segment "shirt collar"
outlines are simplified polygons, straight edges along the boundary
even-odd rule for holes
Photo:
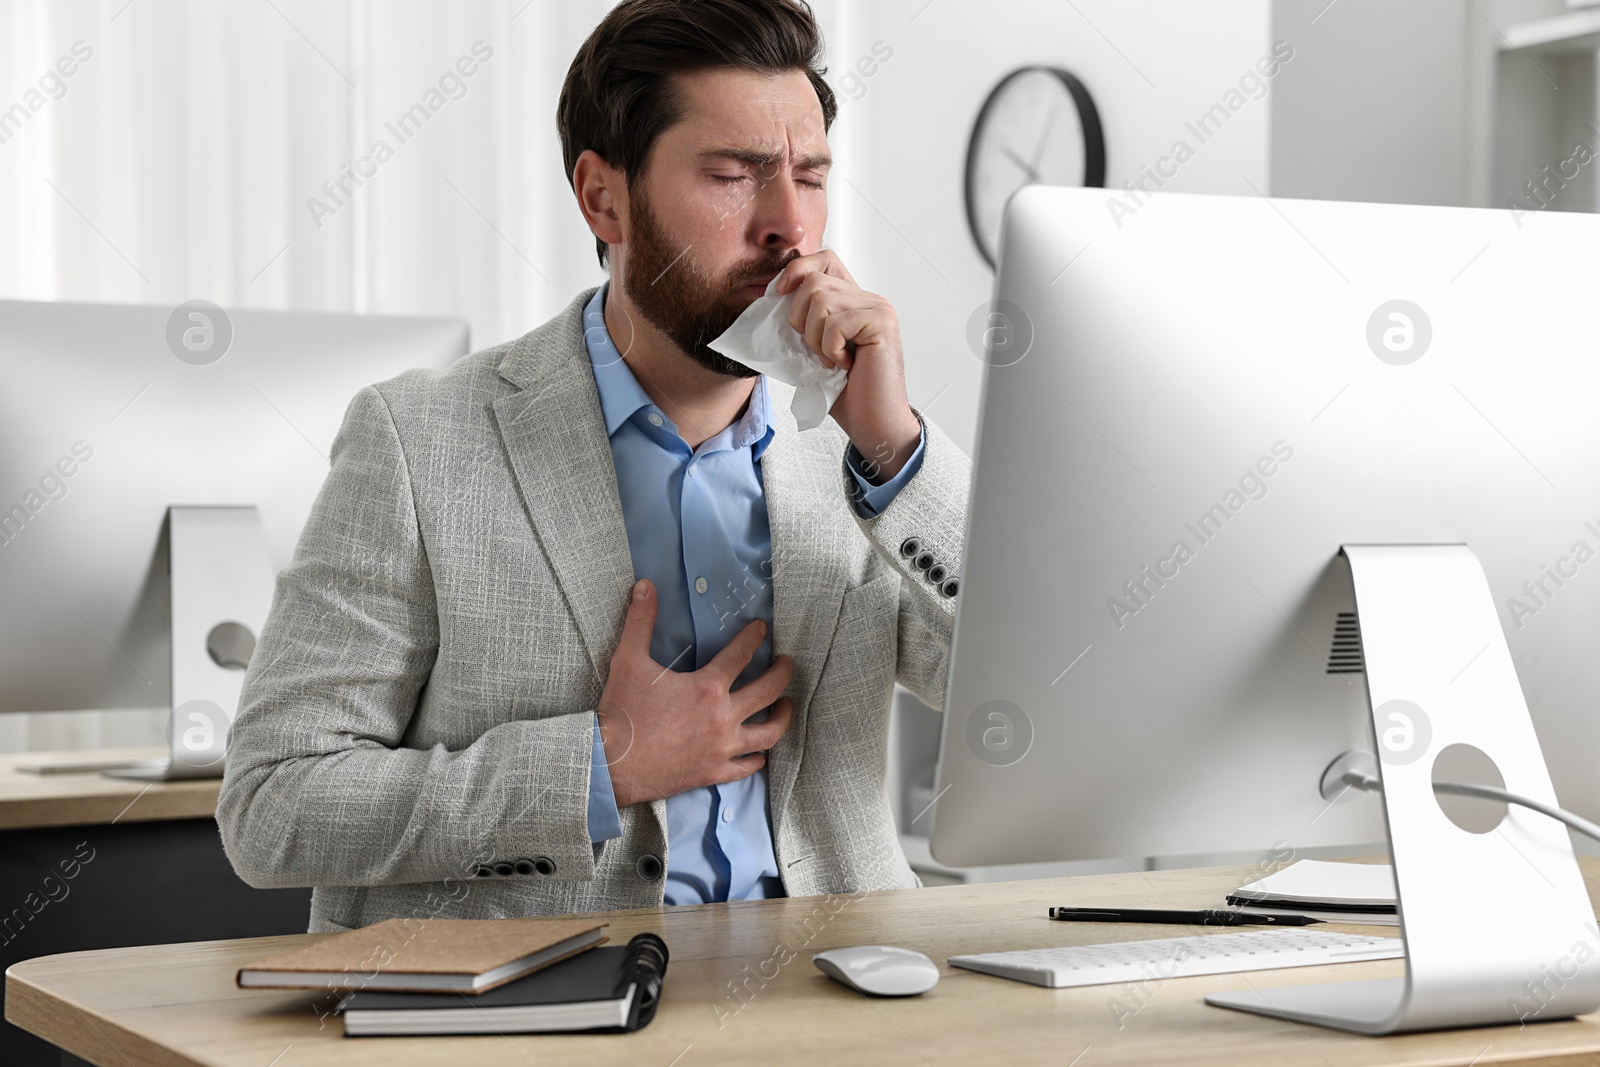
[[[604,319],[604,302],[609,286],[608,279],[596,291],[584,310],[584,340],[593,371],[608,436],[614,436],[620,426],[642,410],[647,412],[657,410],[610,338]],[[766,374],[758,376],[748,404],[737,422],[714,437],[728,436],[726,447],[736,450],[750,445],[754,459],[760,460],[775,431],[771,419],[771,408]]]

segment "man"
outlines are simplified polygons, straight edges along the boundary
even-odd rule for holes
[[[888,706],[896,679],[936,708],[942,702],[959,575],[970,465],[959,449],[907,404],[897,318],[887,300],[860,289],[835,253],[822,249],[833,98],[816,64],[821,40],[803,0],[623,0],[574,58],[557,119],[569,177],[610,279],[519,340],[466,357],[447,372],[412,371],[357,394],[334,446],[330,473],[279,588],[245,682],[216,818],[237,872],[254,886],[314,886],[311,930],[353,928],[395,916],[497,917],[919,886],[898,845],[885,787]],[[824,427],[800,433],[788,408],[794,392],[706,348],[776,276],[810,349],[849,375]]]

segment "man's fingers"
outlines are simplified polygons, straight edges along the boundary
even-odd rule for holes
[[[848,371],[853,367],[855,348],[854,339],[863,333],[871,323],[875,309],[868,307],[854,308],[838,308],[819,317],[814,327],[818,340],[814,348],[825,360]],[[813,331],[813,324],[808,323],[807,340],[809,345]]]
[[[788,698],[782,698],[774,703],[768,719],[764,722],[741,727],[741,747],[752,749],[768,749],[775,745],[791,725],[793,714],[793,702]]]
[[[857,337],[866,334],[882,313],[881,306],[868,294],[850,294],[820,291],[797,298],[790,317],[801,321],[795,328],[801,333],[808,350],[816,354],[827,364],[849,370],[852,366]],[[802,297],[812,296],[802,309]]]
[[[658,601],[652,584],[647,578],[637,581],[631,591],[624,625],[618,644],[618,652],[625,651],[631,656],[649,658],[651,639],[658,609]]]
[[[823,333],[831,316],[828,297],[816,293],[804,309],[803,323],[799,328],[808,349],[832,363],[830,356],[823,346]],[[796,310],[799,310],[800,301],[796,299]]]
[[[716,784],[725,784],[746,778],[760,770],[766,763],[765,753],[757,752],[730,759],[725,763],[724,776],[720,778]]]
[[[743,720],[776,700],[788,685],[793,675],[793,659],[786,655],[777,656],[763,674],[732,693],[732,704],[739,719]]]
[[[806,276],[815,273],[838,279],[856,288],[855,280],[834,250],[825,248],[813,253],[798,257],[787,265],[780,273],[783,278],[775,292],[780,295],[792,292]]]
[[[774,293],[784,295],[796,290],[810,274],[824,272],[823,253],[819,252],[798,257],[785,266],[779,273],[780,280]]]
[[[732,683],[750,662],[765,637],[766,625],[763,620],[757,619],[747,624],[703,669],[719,672],[726,678],[726,686],[731,687]]]
[[[802,277],[794,288],[795,294],[788,317],[790,325],[798,332],[806,334],[808,321],[814,315],[819,300],[827,299],[825,295],[844,288],[843,282],[819,270],[814,270]]]

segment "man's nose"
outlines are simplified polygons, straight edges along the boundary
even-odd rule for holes
[[[756,241],[768,251],[780,251],[800,246],[805,240],[806,232],[797,185],[791,176],[781,173],[774,178],[763,182],[757,194],[755,215]]]

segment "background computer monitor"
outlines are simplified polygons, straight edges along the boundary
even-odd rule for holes
[[[361,388],[412,367],[444,368],[468,350],[468,326],[458,319],[230,309],[0,301],[0,712],[167,707],[170,676],[165,575],[156,549],[166,509],[171,504],[253,504],[258,507],[274,572],[287,565],[313,499],[327,474],[329,450],[349,402]]]
[[[1584,215],[1029,187],[1009,204],[989,343],[962,587],[944,718],[931,850],[942,863],[969,865],[1060,859],[1175,857],[1383,843],[1381,800],[1352,792],[1330,805],[1317,789],[1323,768],[1345,749],[1373,746],[1364,677],[1351,657],[1353,606],[1336,557],[1342,543],[1467,543],[1482,562],[1560,801],[1583,815],[1600,816],[1600,655],[1600,360],[1595,359],[1600,217]],[[1447,685],[1473,686],[1470,656]]]

